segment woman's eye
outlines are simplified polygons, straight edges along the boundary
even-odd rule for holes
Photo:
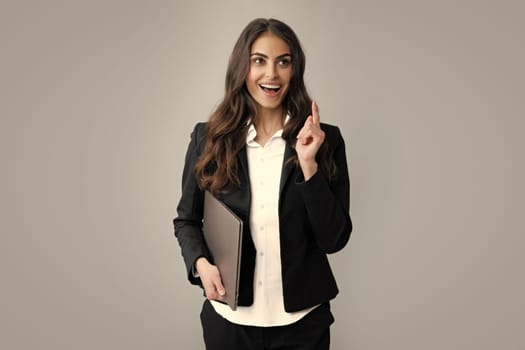
[[[253,59],[253,63],[257,64],[261,64],[263,63],[263,59],[259,57],[257,57]]]
[[[289,63],[291,63],[289,59],[283,59],[279,61],[279,65],[286,67],[287,66],[291,64]]]

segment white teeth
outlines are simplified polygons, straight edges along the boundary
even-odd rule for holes
[[[264,88],[275,89],[281,88],[280,87],[280,85],[273,85],[261,84],[260,86]]]

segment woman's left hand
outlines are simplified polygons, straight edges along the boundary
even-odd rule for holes
[[[325,138],[325,133],[321,130],[319,113],[317,104],[313,100],[312,105],[312,114],[306,120],[304,125],[297,135],[296,151],[298,156],[298,159],[306,181],[312,176],[314,175],[317,170],[317,163],[315,157]]]

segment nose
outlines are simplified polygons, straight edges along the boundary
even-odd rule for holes
[[[268,64],[266,67],[265,77],[268,79],[272,79],[276,78],[277,71],[275,65],[273,64]]]

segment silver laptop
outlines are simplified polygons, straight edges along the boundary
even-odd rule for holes
[[[205,240],[213,259],[215,265],[218,267],[226,293],[223,297],[223,302],[229,305],[232,310],[235,310],[237,306],[240,275],[240,268],[242,248],[243,221],[237,216],[225,205],[212,195],[209,191],[205,191],[204,203],[203,230]]]

